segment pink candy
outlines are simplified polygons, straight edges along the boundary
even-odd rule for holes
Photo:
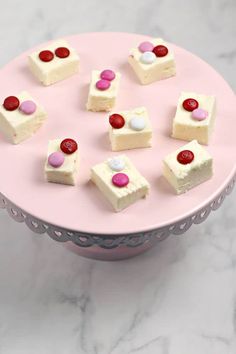
[[[110,86],[110,81],[102,79],[100,81],[99,79],[96,83],[96,88],[100,90],[107,90]]]
[[[49,155],[48,160],[49,165],[55,168],[57,168],[63,165],[65,158],[63,153],[58,151],[59,152],[55,152]]]
[[[143,53],[149,51],[147,52],[152,52],[152,51],[154,47],[154,46],[151,42],[145,41],[141,43],[140,42],[139,48],[138,46],[139,51]]]
[[[209,113],[205,110],[200,108],[197,108],[193,110],[192,113],[192,118],[196,120],[201,121],[207,118],[208,114]]]
[[[128,185],[129,181],[129,177],[126,174],[122,173],[118,173],[114,175],[113,175],[112,179],[112,183],[116,186],[120,188],[125,186]]]
[[[34,102],[30,100],[25,100],[27,101],[23,101],[20,106],[19,109],[21,112],[28,115],[33,114],[36,110],[37,106],[36,106],[35,102]]]
[[[96,82],[96,88],[100,90],[105,90],[109,89],[110,85],[110,81],[114,80],[116,76],[115,74],[112,70],[106,69],[101,72],[100,77],[101,79]]]
[[[101,78],[101,79],[110,81],[114,80],[116,75],[115,74],[112,70],[107,69],[102,71],[100,76]]]

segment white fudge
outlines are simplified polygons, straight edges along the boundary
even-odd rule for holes
[[[68,185],[75,185],[76,183],[77,175],[79,167],[79,159],[80,159],[78,150],[71,154],[64,154],[61,150],[60,145],[63,139],[49,140],[48,148],[47,157],[44,170],[45,172],[46,181],[50,182]],[[58,167],[53,167],[49,162],[49,156],[56,152],[61,152],[64,156],[64,161],[62,165]]]
[[[101,90],[96,87],[96,83],[102,78],[100,76],[102,71],[97,70],[93,70],[92,73],[91,80],[89,88],[89,91],[88,98],[86,106],[87,110],[94,111],[94,112],[101,111],[111,111],[114,107],[115,105],[118,92],[119,84],[121,75],[117,72],[114,74],[116,75],[114,80],[110,81],[110,86],[109,88],[105,90]]]
[[[139,47],[132,48],[128,57],[128,61],[131,66],[136,74],[140,82],[144,85],[152,83],[156,81],[168,78],[176,74],[176,70],[174,56],[168,45],[160,38],[150,39],[149,42],[155,47],[160,45],[164,46],[168,49],[168,53],[164,56],[158,58],[152,51],[142,52],[140,51]]]
[[[175,116],[173,120],[172,133],[172,137],[175,138],[188,141],[195,139],[200,143],[208,145],[210,137],[213,130],[216,112],[216,101],[214,96],[205,95],[188,92],[182,92],[178,102],[177,108]],[[187,98],[192,98],[198,102],[198,109],[194,111],[189,111],[183,108],[183,103]],[[205,111],[207,117],[200,120],[201,116],[198,118],[197,111]]]
[[[19,100],[19,106],[17,109],[10,111],[4,108],[4,105],[0,105],[0,130],[3,134],[10,142],[14,144],[18,144],[27,139],[31,137],[42,125],[46,119],[47,115],[44,109],[32,98],[28,92],[24,91],[17,95],[17,99]],[[34,113],[30,114],[25,114],[20,109],[21,105],[26,101],[32,101],[36,106]]]
[[[57,82],[65,79],[75,74],[79,71],[79,57],[75,50],[64,40],[58,40],[36,51],[29,55],[28,60],[29,68],[33,75],[42,83],[46,86],[53,84]],[[39,57],[40,51],[48,50],[52,52],[54,56],[52,60],[47,62],[42,61]],[[56,49],[61,47],[69,49],[69,56],[63,58],[56,56]]]
[[[152,129],[147,110],[145,107],[140,107],[132,110],[119,112],[118,114],[124,118],[124,126],[118,129],[114,128],[109,123],[109,135],[112,151],[119,151],[129,149],[151,147]],[[113,115],[109,116],[112,117]]]
[[[149,184],[146,180],[137,170],[131,162],[125,155],[122,155],[117,157],[109,159],[104,162],[97,165],[92,168],[91,173],[91,178],[92,180],[117,212],[125,208],[134,203],[138,200],[142,198],[146,197],[149,191]],[[120,173],[124,174],[129,177],[129,182],[126,186],[120,187],[113,184],[112,179]]]
[[[209,153],[195,140],[194,140],[170,154],[164,159],[163,164],[163,175],[172,186],[175,190],[177,194],[183,193],[211,178],[213,174],[213,160]],[[192,162],[185,164],[180,163],[177,159],[178,154],[185,150],[190,150],[194,155]]]

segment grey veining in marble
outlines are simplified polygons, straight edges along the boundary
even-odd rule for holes
[[[17,224],[2,211],[0,217],[0,354],[132,354],[236,354],[236,197],[234,192],[225,202],[220,210],[212,214],[204,224],[192,227],[184,236],[171,237],[149,252],[137,258],[116,263],[97,262],[80,258],[47,237],[35,235],[24,226]],[[236,62],[236,4],[235,0],[145,0],[102,0],[69,0],[65,1],[12,0],[1,4],[0,38],[1,50],[0,65],[4,64],[26,49],[41,42],[69,34],[90,31],[127,31],[161,36],[199,55],[220,72],[235,90],[236,86],[235,66]]]

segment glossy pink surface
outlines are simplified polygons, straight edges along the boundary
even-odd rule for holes
[[[30,100],[26,100],[28,101],[24,101],[21,103],[19,108],[21,112],[28,115],[32,114],[36,111],[37,107],[35,103],[36,102],[34,102]]]
[[[224,80],[207,64],[189,52],[170,44],[168,45],[175,53],[177,65],[177,76],[169,79],[146,86],[141,86],[127,62],[129,50],[133,45],[149,39],[147,36],[121,33],[93,33],[67,37],[68,42],[77,49],[81,59],[81,68],[79,74],[49,87],[44,87],[32,76],[27,67],[27,55],[31,50],[12,61],[0,71],[1,103],[8,95],[17,95],[21,90],[26,90],[48,111],[48,120],[35,136],[17,146],[10,144],[0,135],[0,191],[16,205],[38,218],[67,229],[96,233],[130,233],[157,228],[175,222],[199,209],[213,199],[224,187],[235,172],[236,148],[236,108],[235,95]],[[138,149],[125,152],[151,184],[150,196],[145,200],[141,200],[127,209],[119,213],[115,213],[112,208],[99,191],[90,181],[90,167],[108,158],[120,154],[111,152],[108,137],[108,114],[87,112],[85,108],[91,71],[95,69],[102,70],[108,66],[122,74],[118,99],[115,111],[124,110],[144,105],[148,109],[153,128],[153,147],[149,149]],[[172,119],[174,115],[178,98],[181,90],[206,94],[214,94],[217,98],[217,115],[215,129],[208,150],[214,156],[214,178],[183,195],[176,196],[169,185],[161,176],[162,159],[169,153],[186,143],[170,138]],[[73,187],[49,183],[44,180],[44,167],[49,139],[69,137],[78,141],[81,160],[77,186]],[[104,54],[96,56],[95,51]]]

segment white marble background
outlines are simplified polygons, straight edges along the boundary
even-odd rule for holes
[[[236,196],[235,192],[225,202],[220,210],[212,214],[203,225],[193,227],[183,236],[170,238],[148,253],[130,260],[113,263],[100,262],[83,259],[69,252],[60,245],[45,236],[36,236],[23,225],[18,225],[8,217],[3,210],[0,214],[0,354],[126,354],[130,353],[145,354],[236,354]],[[7,2],[1,1],[0,44],[0,64],[2,65],[26,49],[41,42],[69,34],[90,31],[127,31],[161,36],[198,54],[216,68],[235,89],[236,85],[235,65],[236,61],[236,4],[235,0],[96,0],[50,0],[12,0]]]

